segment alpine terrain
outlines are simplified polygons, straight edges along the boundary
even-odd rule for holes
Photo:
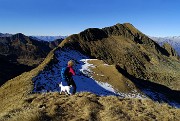
[[[166,47],[162,47],[157,43],[141,32],[129,23],[125,23],[99,29],[100,28],[89,28],[77,34],[72,35],[64,39],[56,48],[51,51],[40,65],[28,72],[26,72],[10,80],[0,87],[0,99],[1,103],[0,108],[0,120],[5,121],[14,121],[18,120],[33,121],[58,121],[81,120],[85,121],[89,120],[98,121],[138,121],[167,120],[178,121],[180,118],[180,91],[179,93],[180,85],[180,62],[177,55]],[[58,84],[62,81],[60,72],[63,67],[66,67],[69,60],[73,60],[75,63],[74,67],[76,75],[73,77],[77,86],[77,93],[74,95],[59,94],[60,88]]]

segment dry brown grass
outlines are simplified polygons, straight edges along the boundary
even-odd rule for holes
[[[116,65],[110,65],[104,64],[106,63],[101,60],[89,60],[88,63],[92,64],[96,67],[90,69],[94,72],[92,75],[94,79],[100,82],[106,82],[112,85],[114,89],[115,89],[119,92],[126,93],[132,93],[132,91],[136,90],[137,92],[139,91],[137,87],[131,82],[133,81],[131,81],[120,73],[118,71],[115,66]]]
[[[90,120],[95,121],[150,121],[154,120],[161,121],[178,121],[180,118],[180,109],[175,109],[165,104],[154,103],[153,101],[147,99],[141,100],[143,99],[130,99],[126,98],[124,99],[114,96],[100,97],[90,93],[80,93],[71,96],[61,95],[55,91],[54,93],[36,94],[31,95],[24,100],[21,108],[15,108],[8,112],[4,113],[4,115],[0,117],[0,121],[17,121],[21,120],[26,121],[79,121],[86,121]]]

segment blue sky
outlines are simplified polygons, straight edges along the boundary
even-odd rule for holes
[[[69,35],[78,33],[88,28],[101,28],[113,25],[117,23],[130,23],[134,25],[139,30],[147,35],[154,36],[180,36],[180,0],[0,0],[0,33],[10,33],[14,34],[20,32],[26,35]]]

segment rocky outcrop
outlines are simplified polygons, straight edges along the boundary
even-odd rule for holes
[[[151,38],[160,44],[161,46],[165,43],[169,43],[175,50],[180,57],[180,36],[173,36],[171,37],[149,37]]]
[[[173,56],[177,58],[178,56],[178,55],[175,50],[170,44],[166,43],[164,43],[163,46],[164,49],[166,49],[170,56]]]

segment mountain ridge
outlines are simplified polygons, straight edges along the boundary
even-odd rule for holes
[[[166,119],[173,120],[179,119],[180,110],[162,103],[175,100],[180,104],[179,97],[179,81],[180,63],[176,58],[169,55],[167,50],[163,48],[143,34],[134,29],[131,33],[129,27],[127,28],[123,25],[119,24],[105,29],[88,29],[78,34],[72,35],[68,37],[59,44],[59,47],[52,50],[41,64],[36,68],[17,77],[10,80],[0,88],[0,98],[1,102],[0,109],[0,117],[5,120],[25,119],[28,117],[34,118],[28,120],[53,120],[55,121],[60,119],[65,120],[72,120],[75,118],[78,120],[111,120],[109,119],[117,120],[137,120],[141,119],[150,121],[155,119],[160,120]],[[125,86],[127,84],[125,79],[129,79],[134,86],[142,91],[143,91],[142,87],[144,87],[145,94],[153,92],[154,96],[148,98],[159,98],[159,103],[140,99],[136,100],[137,99],[122,98],[111,96],[100,96],[90,93],[81,93],[81,92],[71,96],[59,95],[57,91],[52,92],[55,86],[58,90],[58,85],[53,85],[58,78],[51,78],[57,76],[59,71],[53,69],[60,67],[55,64],[65,62],[71,58],[77,63],[78,67],[82,64],[78,58],[73,58],[70,56],[75,56],[74,52],[80,53],[93,59],[96,58],[103,61],[107,64],[114,65],[113,70],[119,71],[120,76],[122,77],[117,83],[125,82]],[[95,65],[96,73],[94,73],[94,78],[98,78],[102,79],[100,73],[106,71],[100,70],[102,66]],[[52,89],[52,91],[41,93],[33,93],[36,84],[43,92],[44,87],[48,86],[48,89]],[[34,82],[40,80],[49,81],[49,84],[45,85]],[[86,78],[90,78],[88,75],[84,75],[79,71],[77,76],[82,75]],[[73,113],[72,107],[78,108]],[[76,81],[88,81],[82,79]],[[71,55],[65,52],[71,52]],[[63,54],[65,56],[57,56]],[[109,37],[107,33],[111,34]],[[13,103],[17,101],[18,99],[18,103]],[[72,115],[77,114],[78,116]],[[111,71],[106,73],[111,73]],[[108,80],[108,75],[106,79]],[[138,119],[136,118],[138,114]]]

